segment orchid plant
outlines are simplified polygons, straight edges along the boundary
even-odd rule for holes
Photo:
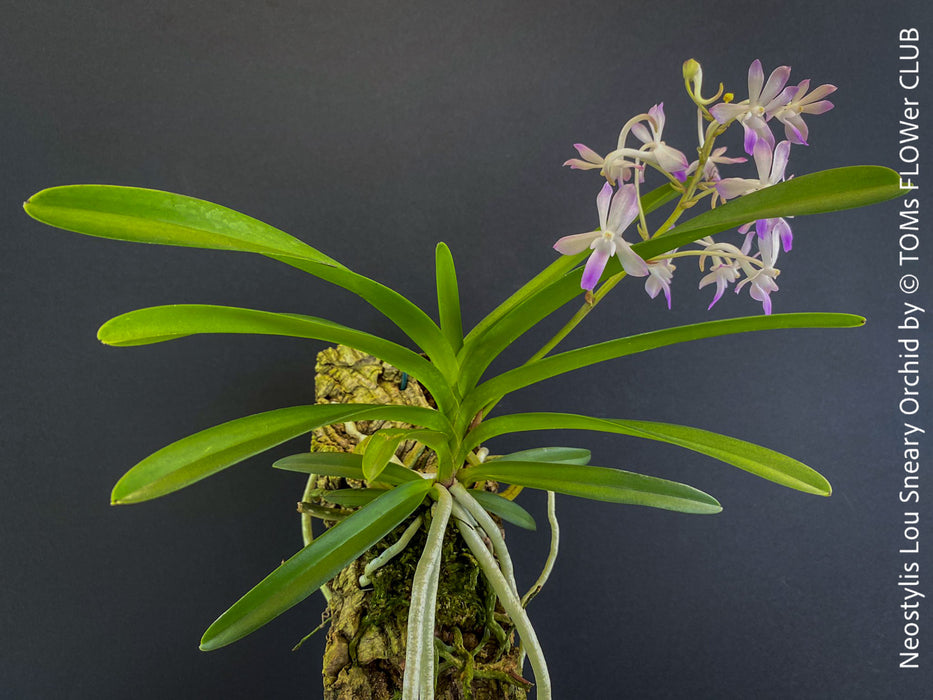
[[[363,587],[422,530],[428,531],[411,587],[402,698],[434,698],[436,678],[435,614],[444,535],[455,527],[517,630],[534,675],[538,699],[552,697],[548,668],[525,606],[546,581],[558,549],[555,494],[697,514],[719,513],[717,499],[689,485],[589,463],[591,453],[580,448],[544,447],[492,458],[485,444],[505,434],[556,429],[605,432],[670,443],[719,460],[776,483],[810,494],[830,495],[830,485],[818,472],[788,456],[738,439],[690,427],[649,421],[557,413],[492,414],[498,402],[510,393],[567,372],[671,344],[736,333],[793,328],[849,328],[863,325],[863,317],[839,313],[771,314],[779,253],[792,250],[789,218],[873,204],[898,196],[898,174],[878,166],[852,166],[790,178],[786,173],[791,151],[809,143],[805,115],[820,115],[833,107],[824,98],[836,89],[824,84],[809,93],[809,79],[789,87],[789,67],[776,68],[766,82],[759,60],[750,65],[747,98],[737,102],[722,86],[705,97],[702,69],[694,59],[684,63],[684,85],[697,119],[696,159],[664,142],[665,108],[659,103],[623,124],[615,149],[604,157],[581,143],[565,166],[598,172],[605,180],[596,197],[599,228],[562,237],[553,246],[562,255],[463,334],[458,283],[451,251],[441,242],[436,247],[437,320],[401,294],[354,271],[315,248],[271,226],[224,207],[182,195],[130,187],[78,185],[44,189],[25,202],[26,213],[43,223],[89,235],[131,241],[258,253],[357,294],[396,324],[412,343],[410,347],[318,317],[221,306],[177,305],[139,309],[106,321],[97,334],[104,344],[123,347],[156,343],[204,333],[282,335],[343,344],[380,358],[416,381],[431,395],[432,407],[373,404],[319,404],[281,408],[227,422],[184,438],[143,459],[116,482],[112,504],[138,503],[169,494],[321,426],[378,419],[404,424],[366,436],[352,453],[305,452],[281,459],[272,466],[286,470],[348,479],[356,486],[322,495],[347,516],[317,537],[305,527],[305,546],[232,605],[205,631],[200,648],[212,651],[245,637],[327,584],[341,570],[408,523],[364,569]],[[621,281],[638,276],[651,299],[662,293],[670,308],[675,262],[690,256],[699,261],[699,288],[716,285],[710,309],[731,285],[761,303],[765,314],[662,329],[556,353],[552,352]],[[522,595],[498,519],[533,529],[534,518],[514,500],[523,487],[547,492],[553,544],[541,577]],[[487,377],[492,360],[536,325],[582,295],[582,305],[559,332],[522,365]],[[739,126],[757,172],[751,177],[722,177],[720,170],[747,162],[746,156],[728,157],[719,137]],[[403,441],[416,441],[436,455],[436,472],[419,472],[400,462],[395,452]],[[648,215],[672,203],[665,219],[652,227]],[[704,200],[712,206],[684,222],[680,220]],[[485,488],[492,481],[511,485],[501,494]],[[774,123],[783,124],[785,140],[775,142]],[[660,178],[660,184],[647,191],[648,176]]]

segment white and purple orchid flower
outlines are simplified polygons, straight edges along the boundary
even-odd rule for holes
[[[728,147],[723,146],[713,150],[705,164],[702,179],[707,182],[715,183],[721,180],[717,165],[722,164],[734,164],[747,162],[747,158],[743,157],[728,157],[724,155]],[[691,162],[686,172],[688,176],[695,172],[699,164],[699,160]]]
[[[772,303],[770,297],[770,293],[779,289],[774,279],[781,273],[774,266],[778,256],[780,242],[778,236],[773,233],[758,241],[762,264],[759,268],[746,261],[740,263],[746,275],[746,279],[742,280],[735,288],[735,292],[739,293],[744,286],[748,283],[750,296],[754,299],[762,303],[765,315],[770,315],[772,311]]]
[[[680,151],[669,146],[662,140],[665,118],[663,103],[656,104],[648,111],[647,128],[641,123],[634,124],[631,128],[631,133],[643,143],[639,150],[641,160],[652,163],[681,182],[686,180],[689,163],[685,155]]]
[[[800,145],[807,145],[808,128],[803,119],[802,114],[810,114],[819,115],[833,109],[834,105],[823,98],[832,93],[837,89],[834,85],[828,84],[821,85],[808,94],[810,79],[802,80],[797,86],[786,87],[784,92],[791,97],[786,103],[773,111],[772,115],[785,125],[785,136],[792,143]]]
[[[756,59],[750,66],[748,74],[748,99],[738,103],[720,103],[710,108],[710,113],[721,124],[726,124],[734,120],[742,124],[745,131],[744,149],[748,154],[753,155],[756,144],[759,140],[765,140],[773,149],[775,141],[767,122],[775,111],[789,102],[795,94],[783,90],[791,71],[790,67],[782,66],[774,70],[765,84],[761,61]]]
[[[712,301],[708,307],[709,311],[718,302],[723,295],[729,284],[734,283],[737,279],[739,275],[738,264],[733,261],[726,261],[720,260],[720,262],[715,262],[712,270],[701,279],[698,286],[701,289],[710,284],[716,283],[716,292]]]
[[[791,145],[789,141],[782,141],[772,150],[771,146],[764,140],[759,140],[755,145],[753,156],[758,174],[758,179],[734,178],[723,178],[715,186],[718,194],[724,201],[768,187],[784,180]]]
[[[689,162],[683,152],[667,145],[663,139],[666,118],[662,102],[630,118],[621,129],[616,148],[604,157],[581,143],[574,144],[579,156],[563,163],[573,169],[598,170],[607,181],[597,197],[600,225],[599,230],[563,237],[553,247],[564,255],[575,255],[590,250],[580,287],[593,292],[613,255],[617,255],[627,275],[645,277],[644,291],[653,299],[662,293],[671,309],[671,284],[675,267],[673,259],[698,254],[702,273],[699,288],[716,285],[710,310],[733,284],[737,293],[748,286],[751,297],[761,303],[766,314],[772,313],[771,293],[778,290],[776,264],[779,252],[792,250],[793,233],[787,219],[778,217],[753,220],[738,229],[745,237],[741,247],[707,237],[697,241],[702,250],[672,250],[659,259],[643,260],[621,234],[640,214],[638,195],[649,165],[670,177],[669,186],[682,195],[681,207],[687,209],[709,194],[713,206],[770,187],[792,177],[785,174],[792,144],[807,145],[808,129],[803,116],[822,114],[834,108],[825,98],[837,89],[826,83],[810,91],[810,79],[788,86],[791,68],[780,65],[766,78],[760,60],[754,60],[748,69],[748,98],[736,104],[728,94],[723,102],[710,106],[722,94],[723,86],[710,98],[701,97],[702,69],[694,59],[684,63],[684,78],[688,94],[697,108],[698,151],[706,156],[700,173],[700,159]],[[748,161],[746,157],[727,157],[725,146],[714,147],[715,139],[733,122],[744,129],[744,149],[754,160],[758,178],[721,177],[719,167]],[[769,124],[774,119],[783,124],[786,138],[778,144]],[[668,232],[676,217],[659,227],[659,232]],[[640,143],[627,144],[630,133]],[[649,232],[640,231],[645,238],[652,238]]]
[[[781,241],[784,252],[789,252],[792,248],[793,234],[790,226],[785,218],[770,218],[748,223],[739,228],[738,232],[746,236],[741,251],[746,254],[750,251],[752,239],[757,235],[758,239],[762,240],[772,235],[776,236]],[[755,228],[752,230],[753,224]]]
[[[572,169],[581,170],[599,169],[601,174],[609,184],[614,185],[618,182],[624,182],[630,179],[633,170],[643,171],[644,167],[630,160],[626,160],[626,156],[633,157],[639,157],[639,152],[632,149],[618,149],[609,153],[605,158],[582,143],[578,143],[573,145],[582,158],[569,159],[562,164]]]
[[[622,232],[640,215],[635,185],[622,185],[614,195],[612,186],[606,182],[597,197],[597,207],[599,215],[600,229],[589,232],[562,237],[553,245],[556,250],[565,255],[576,255],[588,249],[593,251],[587,261],[581,283],[583,289],[592,291],[598,282],[610,257],[617,255],[626,273],[632,276],[644,277],[649,274],[648,264],[632,249],[630,244],[622,238]]]
[[[669,259],[651,262],[648,266],[649,274],[645,284],[645,290],[650,298],[654,299],[663,290],[667,303],[668,309],[671,309],[671,294],[670,283],[673,277],[673,273],[676,268]]]

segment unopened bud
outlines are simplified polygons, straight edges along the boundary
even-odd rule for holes
[[[700,64],[694,59],[689,59],[683,63],[683,76],[686,81],[695,81],[701,84],[702,80],[702,69]]]

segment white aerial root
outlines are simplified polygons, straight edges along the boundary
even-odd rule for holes
[[[548,518],[551,530],[551,539],[549,552],[542,571],[539,577],[531,588],[522,598],[522,606],[526,608],[530,601],[539,593],[546,583],[552,571],[558,553],[559,545],[559,526],[556,515],[556,498],[554,492],[548,491],[547,494],[548,514]]]
[[[453,503],[450,493],[441,484],[435,484],[434,489],[437,499],[424,550],[417,567],[413,581],[407,629],[406,656],[402,700],[434,700],[434,634],[437,590],[441,564],[443,542]]]
[[[504,608],[514,624],[526,649],[534,674],[538,700],[551,700],[551,686],[544,654],[530,621],[518,597],[500,569],[496,560],[472,525],[470,514],[457,503],[453,503],[453,512],[457,527]]]
[[[423,519],[419,514],[412,522],[401,535],[397,541],[383,551],[380,555],[369,562],[365,568],[363,573],[359,578],[359,584],[361,588],[367,586],[371,583],[373,574],[392,559],[403,551],[421,526]]]
[[[551,540],[549,552],[542,571],[535,583],[521,599],[522,606],[526,607],[531,601],[542,589],[546,583],[552,571],[559,550],[559,526],[556,515],[556,496],[554,492],[547,491],[548,517],[551,530]],[[523,667],[525,656],[525,649],[522,645],[519,656],[519,669]]]
[[[300,515],[303,544],[306,547],[314,541],[312,518],[310,514],[302,512]],[[315,491],[316,474],[310,473],[308,478],[301,502],[312,501],[311,494]],[[329,604],[333,594],[328,583],[325,582],[320,588],[321,593],[325,596],[325,602]]]
[[[497,524],[483,507],[459,482],[455,481],[449,489],[457,503],[468,511],[482,529],[488,538],[499,561],[499,567],[511,586],[514,593],[518,596],[518,590],[514,575],[514,568],[504,540]]]

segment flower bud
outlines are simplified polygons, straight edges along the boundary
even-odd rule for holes
[[[695,82],[698,86],[702,84],[702,69],[700,64],[694,59],[689,59],[683,63],[683,76],[685,81],[691,82]]]

